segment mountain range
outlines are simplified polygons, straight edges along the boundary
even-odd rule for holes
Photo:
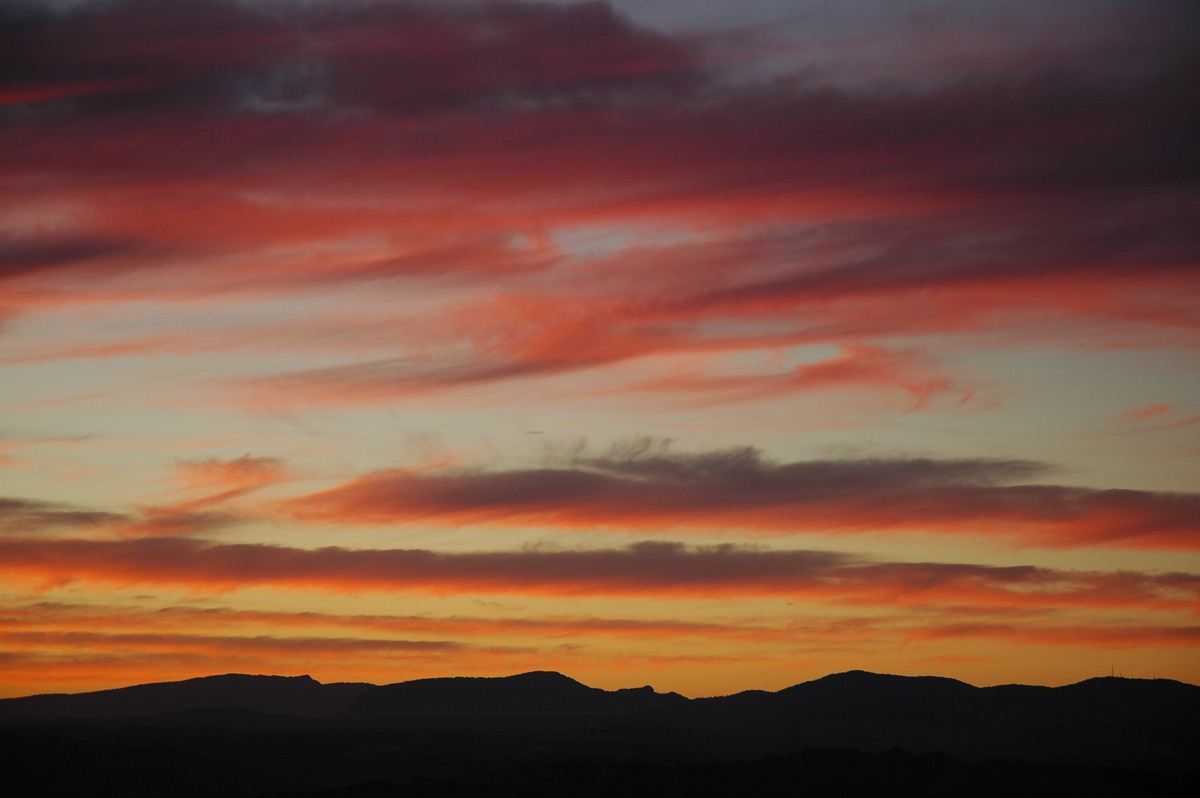
[[[366,683],[321,683],[309,677],[229,674],[75,694],[46,694],[0,700],[0,720],[68,718],[89,719],[126,719],[220,709],[319,719],[476,719],[627,716],[685,719],[702,724],[748,717],[771,724],[894,719],[917,723],[1025,722],[1169,722],[1200,718],[1200,687],[1172,680],[1100,677],[1061,687],[1007,685],[979,688],[951,678],[898,676],[856,671],[835,674],[773,692],[750,690],[727,696],[689,699],[673,692],[661,693],[648,686],[610,691],[587,686],[558,672],[537,671],[504,677],[457,677],[421,679],[379,686]]]
[[[831,675],[774,692],[750,691],[713,698],[689,698],[644,687],[609,691],[587,686],[558,672],[539,671],[498,678],[433,678],[383,685],[318,682],[309,677],[230,674],[77,694],[40,695],[0,700],[0,751],[20,770],[45,752],[46,738],[78,761],[143,761],[147,744],[159,752],[150,762],[219,761],[189,783],[200,786],[228,771],[267,796],[266,786],[284,784],[299,790],[280,794],[309,795],[297,785],[336,785],[367,772],[388,788],[378,794],[420,793],[412,779],[491,773],[488,779],[514,779],[518,762],[545,774],[550,763],[603,761],[605,774],[635,762],[694,768],[700,763],[760,762],[817,750],[855,751],[858,757],[880,757],[901,749],[909,756],[946,756],[964,762],[1020,761],[1038,767],[1121,768],[1177,781],[1195,775],[1194,752],[1200,749],[1200,687],[1166,679],[1096,678],[1061,687],[1010,685],[980,688],[948,678],[895,676],[856,671]],[[175,771],[168,768],[146,791],[166,788]],[[214,792],[199,795],[228,792],[230,784],[212,782]],[[1095,779],[1101,786],[1115,783],[1112,774]],[[328,751],[343,751],[347,761],[328,757]],[[325,753],[304,756],[304,745]],[[73,789],[83,782],[66,782],[55,787]],[[882,766],[873,758],[858,766]]]

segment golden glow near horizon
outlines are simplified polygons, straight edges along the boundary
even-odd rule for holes
[[[0,696],[94,689],[228,672],[303,674],[331,683],[555,669],[600,688],[648,685],[695,696],[777,688],[848,669],[951,676],[976,684],[1061,684],[1111,672],[1200,682],[1200,267],[1188,101],[1179,88],[1196,41],[1176,3],[1102,0],[1085,8],[988,0],[933,12],[918,0],[853,4],[683,3],[134,2],[29,2],[0,9],[0,137]]]

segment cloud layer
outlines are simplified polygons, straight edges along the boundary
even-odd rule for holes
[[[493,472],[464,470],[380,472],[292,503],[299,517],[346,523],[468,523],[569,528],[755,530],[780,535],[850,531],[930,531],[962,537],[996,535],[1014,538],[1020,545],[1043,547],[1108,546],[1154,549],[1195,550],[1200,544],[1200,499],[1197,495],[1090,489],[1028,483],[1049,469],[1043,465],[1026,461],[897,459],[770,462],[753,448],[694,454],[675,453],[648,439],[632,442],[600,456],[581,456],[556,467]]]
[[[392,662],[408,676],[574,666],[715,680],[695,691],[720,692],[872,665],[896,673],[955,667],[955,675],[989,681],[1069,681],[1096,650],[1142,658],[1150,671],[1200,679],[1195,624],[1200,523],[1195,355],[1200,344],[1200,139],[1195,122],[1198,17],[1192,3],[1162,0],[1035,4],[1027,0],[747,3],[420,0],[21,0],[0,5],[0,438],[0,695],[38,684],[111,686],[121,673],[256,670],[309,659],[373,680]],[[1047,647],[1033,674],[1011,653],[1023,643]],[[625,441],[605,450],[563,441]]]
[[[279,294],[434,277],[459,281],[421,326],[424,355],[407,345],[385,357],[275,376],[276,394],[341,401],[572,372],[654,354],[748,351],[820,341],[852,348],[864,336],[991,330],[1071,320],[1091,335],[1094,318],[1108,319],[1110,345],[1195,337],[1194,137],[1182,135],[1181,93],[1195,76],[1177,26],[1161,3],[1099,33],[1113,44],[1135,31],[1157,58],[1116,82],[1101,59],[1003,63],[987,78],[865,90],[791,77],[766,83],[732,79],[714,40],[639,29],[605,5],[354,3],[167,3],[129,0],[54,11],[9,10],[5,194],[17,210],[0,252],[0,268],[15,307],[147,297],[199,299],[217,294]],[[844,382],[896,385],[917,397],[955,384],[933,365],[848,348],[854,359],[788,375],[716,374],[659,383],[655,388],[738,398]],[[578,251],[555,231],[631,224],[677,232]],[[147,342],[151,349],[214,346],[201,335]],[[772,335],[723,332],[766,319],[776,323]],[[370,329],[338,336],[350,349],[381,334]],[[87,356],[127,353],[134,342],[112,341]],[[165,257],[172,262],[172,280],[152,276]],[[398,319],[386,327],[409,338]]]
[[[310,550],[255,544],[216,544],[177,537],[120,541],[9,539],[0,542],[4,571],[9,578],[42,589],[79,582],[169,587],[195,591],[227,591],[256,586],[352,593],[380,591],[568,596],[785,596],[856,604],[913,605],[959,602],[981,606],[1044,606],[1048,604],[1099,607],[1139,606],[1148,609],[1197,609],[1199,577],[1184,573],[1155,574],[1066,572],[1036,567],[930,563],[873,563],[833,552],[797,550],[772,551],[729,545],[690,548],[677,543],[644,542],[618,549],[584,550],[538,550],[454,553],[425,550],[357,550],[332,547]]]

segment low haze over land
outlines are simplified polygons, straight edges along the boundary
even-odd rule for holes
[[[975,684],[1062,684],[1106,674],[1200,682],[1200,231],[1197,11],[1189,2],[974,0],[502,2],[23,0],[0,6],[0,696],[87,690],[229,672],[305,674],[329,683],[558,670],[606,690],[642,683],[693,697],[783,687],[845,669],[951,676]]]

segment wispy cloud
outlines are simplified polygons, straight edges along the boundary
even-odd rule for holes
[[[11,498],[0,498],[0,531],[7,535],[23,536],[42,532],[77,531],[82,528],[103,527],[126,520],[122,514],[104,511],[89,510],[51,502]]]

